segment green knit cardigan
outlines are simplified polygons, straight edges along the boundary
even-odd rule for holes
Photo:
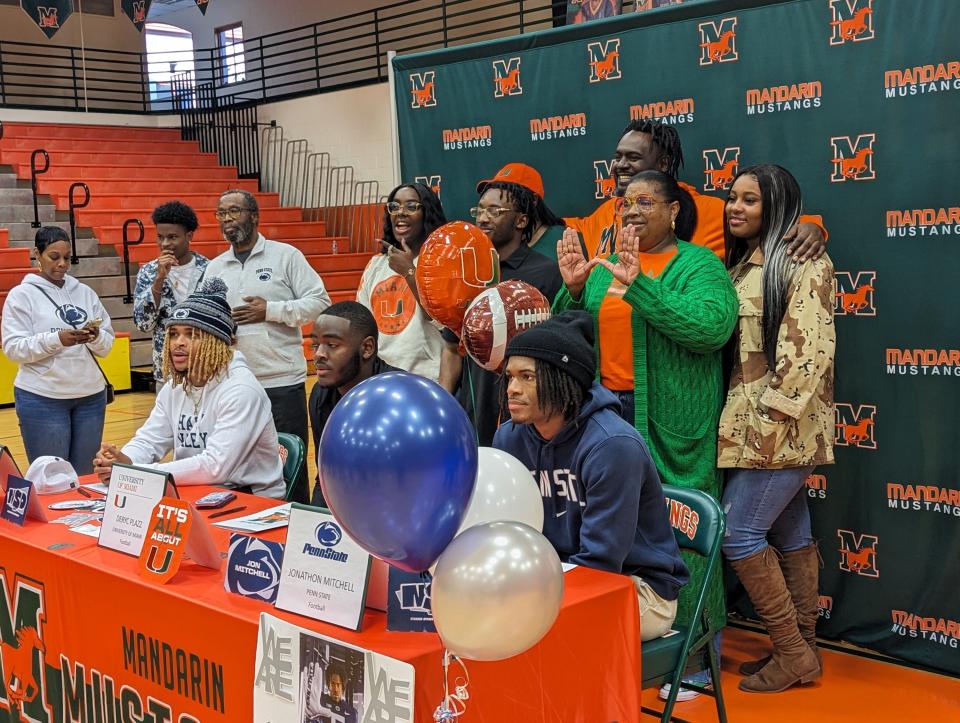
[[[716,461],[717,430],[723,399],[721,350],[733,332],[738,318],[738,299],[725,267],[712,251],[680,240],[677,253],[656,280],[640,273],[622,298],[632,307],[632,339],[634,363],[635,426],[647,442],[664,483],[700,489],[718,497],[720,491]],[[586,309],[596,318],[613,277],[609,270],[599,265],[592,271],[580,299],[575,301],[564,286],[554,301],[553,310]],[[615,264],[618,256],[612,255],[609,260]]]

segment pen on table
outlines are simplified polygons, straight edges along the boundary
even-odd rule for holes
[[[229,514],[241,511],[246,509],[246,506],[241,506],[232,508],[214,513],[209,515],[208,519],[218,518]]]
[[[77,490],[79,494],[87,498],[91,498],[93,496],[87,490],[81,487],[80,486]]]

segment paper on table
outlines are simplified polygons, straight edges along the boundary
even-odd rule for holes
[[[577,565],[576,564],[566,563],[561,563],[562,571],[565,573],[577,567]]]
[[[79,511],[67,515],[51,521],[51,523],[60,524],[64,524],[71,527],[88,523],[93,521],[102,519],[102,514],[93,512]]]
[[[108,493],[108,485],[101,483],[97,483],[95,484],[91,484],[81,485],[85,488],[99,493],[105,495]]]
[[[101,528],[100,525],[94,524],[85,524],[67,528],[71,531],[92,537],[97,538],[99,537]]]
[[[291,507],[291,503],[288,503],[240,517],[212,523],[222,528],[253,532],[259,532],[288,526]]]

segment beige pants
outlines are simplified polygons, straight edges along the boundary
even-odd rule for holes
[[[641,641],[647,641],[660,637],[670,631],[677,614],[678,600],[667,601],[662,598],[644,581],[639,577],[631,576],[634,582],[638,598],[641,622]]]

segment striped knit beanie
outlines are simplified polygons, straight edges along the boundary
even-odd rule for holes
[[[175,325],[191,326],[211,334],[228,345],[232,344],[237,326],[232,317],[231,308],[226,299],[227,287],[222,279],[214,277],[205,281],[192,295],[176,306],[164,322],[165,328]]]

